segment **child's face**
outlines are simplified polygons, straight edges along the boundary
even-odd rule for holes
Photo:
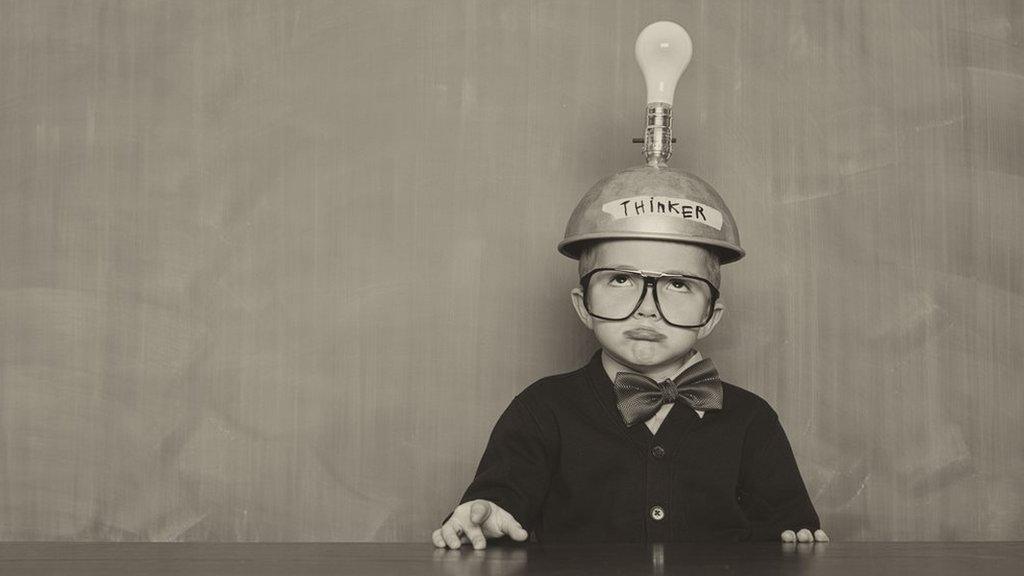
[[[573,305],[582,322],[593,331],[603,350],[621,364],[643,372],[653,372],[679,365],[685,360],[696,341],[709,335],[721,317],[724,307],[720,299],[715,304],[711,318],[704,326],[696,328],[682,328],[668,324],[662,319],[653,299],[652,291],[648,290],[639,308],[628,318],[616,321],[601,319],[590,315],[584,306],[582,289],[578,286],[571,291]],[[591,260],[584,273],[595,268],[628,268],[654,272],[679,273],[711,279],[706,262],[708,256],[705,249],[693,244],[658,240],[617,239],[598,242],[592,248]],[[646,328],[662,335],[636,332],[641,328]]]

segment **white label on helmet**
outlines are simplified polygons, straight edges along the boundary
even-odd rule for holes
[[[721,231],[723,220],[722,214],[719,210],[701,203],[689,200],[682,200],[678,198],[658,196],[635,196],[605,203],[602,207],[603,212],[608,213],[614,219],[628,218],[640,216],[661,215],[699,222]]]

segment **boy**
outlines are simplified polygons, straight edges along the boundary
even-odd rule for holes
[[[789,443],[774,410],[758,395],[720,380],[712,362],[692,348],[696,341],[709,335],[720,320],[725,308],[719,297],[720,265],[738,260],[744,255],[731,213],[712,186],[692,175],[667,168],[664,155],[649,157],[648,165],[626,170],[600,181],[585,195],[571,217],[559,251],[579,260],[580,286],[571,289],[572,303],[582,323],[593,331],[601,349],[579,370],[540,379],[516,396],[496,423],[474,478],[458,505],[431,537],[437,547],[459,548],[464,542],[485,549],[487,538],[529,539],[528,526],[538,541],[618,541],[623,542],[780,540],[790,542],[828,541],[802,480]]]

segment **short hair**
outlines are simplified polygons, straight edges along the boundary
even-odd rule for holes
[[[721,289],[720,255],[714,250],[707,246],[690,243],[701,248],[700,252],[704,255],[703,261],[708,273],[708,279],[717,289]],[[580,250],[578,265],[578,272],[580,278],[591,269],[592,269],[595,257],[595,248],[600,241],[584,242]]]

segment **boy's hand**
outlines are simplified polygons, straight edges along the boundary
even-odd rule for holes
[[[830,542],[828,535],[821,529],[816,530],[813,535],[808,529],[803,529],[796,533],[790,529],[781,533],[781,540],[784,542],[793,542],[798,541],[802,543],[813,542]]]
[[[441,548],[448,546],[454,549],[460,548],[463,542],[472,543],[474,549],[486,549],[486,538],[496,538],[507,535],[520,542],[528,540],[529,534],[510,513],[490,501],[479,499],[459,505],[445,524],[433,532],[432,539],[436,547]]]

